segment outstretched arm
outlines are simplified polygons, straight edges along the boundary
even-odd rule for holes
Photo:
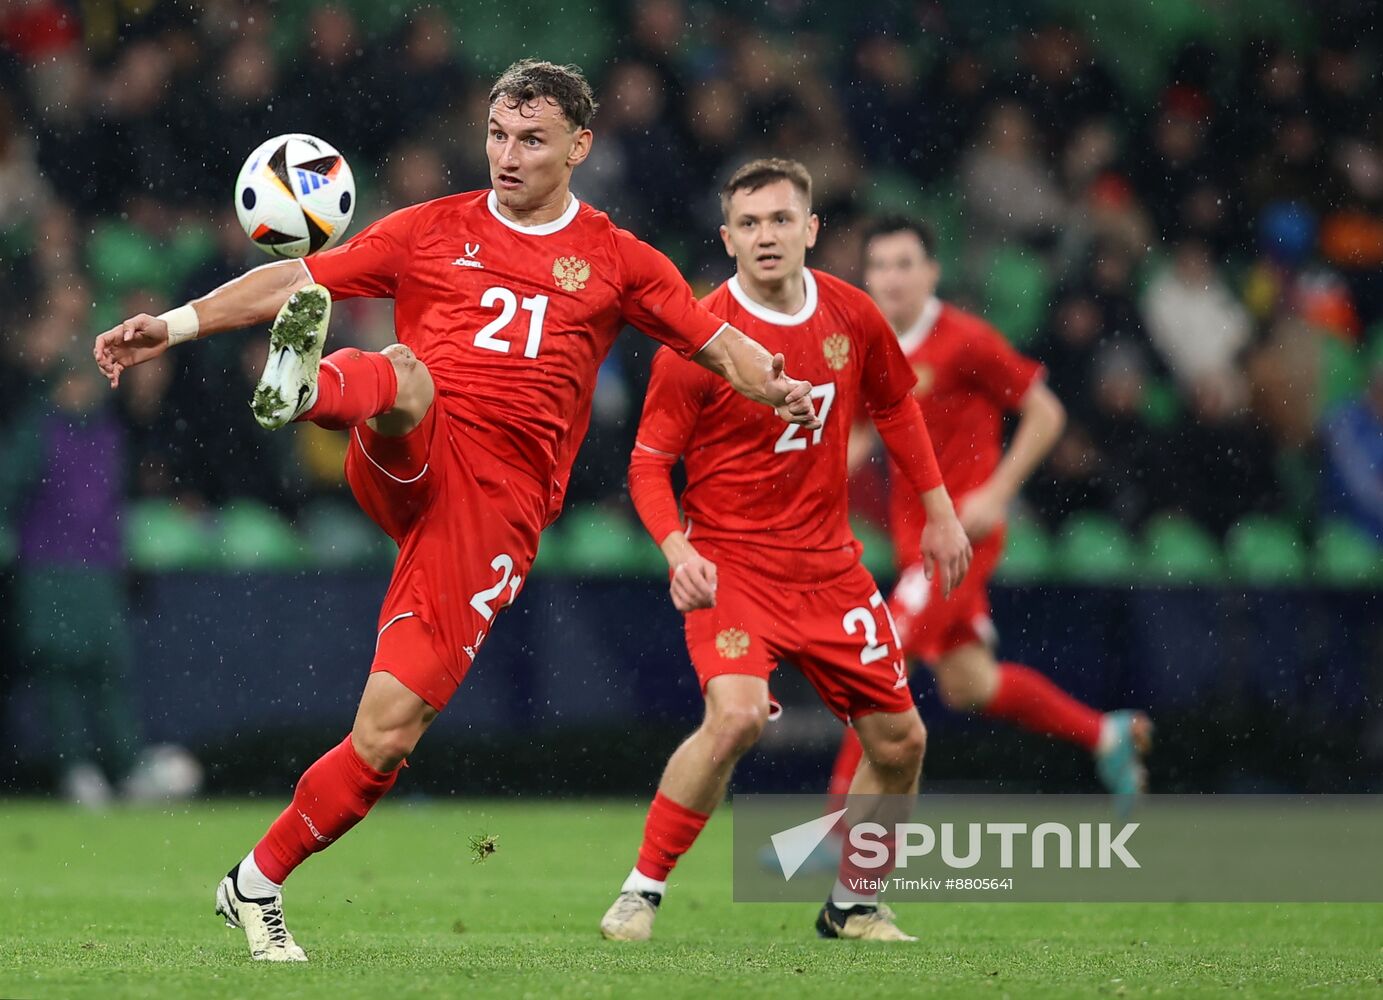
[[[736,391],[753,400],[773,407],[782,420],[814,429],[820,427],[811,398],[811,383],[785,376],[783,354],[771,355],[757,342],[727,324],[721,333],[695,355],[694,360],[705,368],[726,379]]]
[[[139,313],[96,337],[93,349],[95,361],[114,387],[118,386],[121,372],[161,355],[171,346],[183,341],[270,321],[293,293],[311,282],[311,277],[301,260],[273,262],[254,269],[186,305],[157,317]]]

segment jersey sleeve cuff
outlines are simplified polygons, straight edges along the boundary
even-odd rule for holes
[[[724,321],[707,340],[694,350],[690,356],[694,356],[704,350],[724,333],[731,325],[728,321]]]

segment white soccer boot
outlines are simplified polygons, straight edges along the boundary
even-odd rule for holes
[[[650,939],[653,923],[660,900],[653,895],[634,891],[622,891],[601,920],[600,931],[604,939],[618,941],[645,941]]]
[[[317,397],[319,367],[330,317],[331,301],[327,289],[318,284],[308,284],[294,293],[280,310],[271,328],[269,351],[265,369],[254,391],[251,408],[258,423],[267,430],[277,429],[292,421],[312,406]]]
[[[218,884],[215,913],[224,917],[228,927],[244,929],[252,959],[256,961],[281,962],[307,962],[307,956],[288,931],[284,922],[281,894],[265,899],[247,899],[240,894],[236,885],[237,866]]]
[[[857,905],[844,910],[828,900],[821,910],[816,922],[817,933],[821,938],[903,942],[916,942],[917,938],[907,934],[897,927],[895,913],[886,905]]]

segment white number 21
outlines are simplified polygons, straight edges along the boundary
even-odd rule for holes
[[[835,398],[836,390],[834,383],[813,386],[811,396],[816,403],[817,416],[821,425],[812,432],[810,444],[815,445],[821,442],[825,424]],[[800,425],[788,424],[775,444],[774,453],[781,453],[804,450],[808,447],[808,439],[798,436],[798,432],[802,429]]]
[[[500,308],[500,315],[477,332],[474,341],[475,346],[500,353],[509,354],[512,344],[495,336],[510,324],[520,306],[529,313],[528,331],[523,356],[531,359],[537,357],[543,332],[542,328],[549,297],[542,295],[526,297],[520,302],[512,290],[497,285],[486,290],[481,297],[481,306],[485,308]]]

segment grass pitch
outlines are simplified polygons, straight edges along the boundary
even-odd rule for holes
[[[214,885],[276,814],[272,804],[225,802],[90,815],[43,803],[0,803],[0,997],[383,997],[444,996],[563,997],[659,995],[660,1000],[720,993],[759,996],[1046,996],[1383,995],[1383,905],[1181,905],[919,904],[898,906],[901,926],[923,937],[917,945],[882,946],[816,940],[811,905],[731,904],[728,813],[717,817],[677,872],[650,945],[615,945],[599,940],[596,926],[633,860],[644,806],[631,802],[397,801],[383,804],[342,843],[307,863],[293,878],[285,899],[289,925],[313,961],[302,967],[251,964],[242,935],[212,916]]]

